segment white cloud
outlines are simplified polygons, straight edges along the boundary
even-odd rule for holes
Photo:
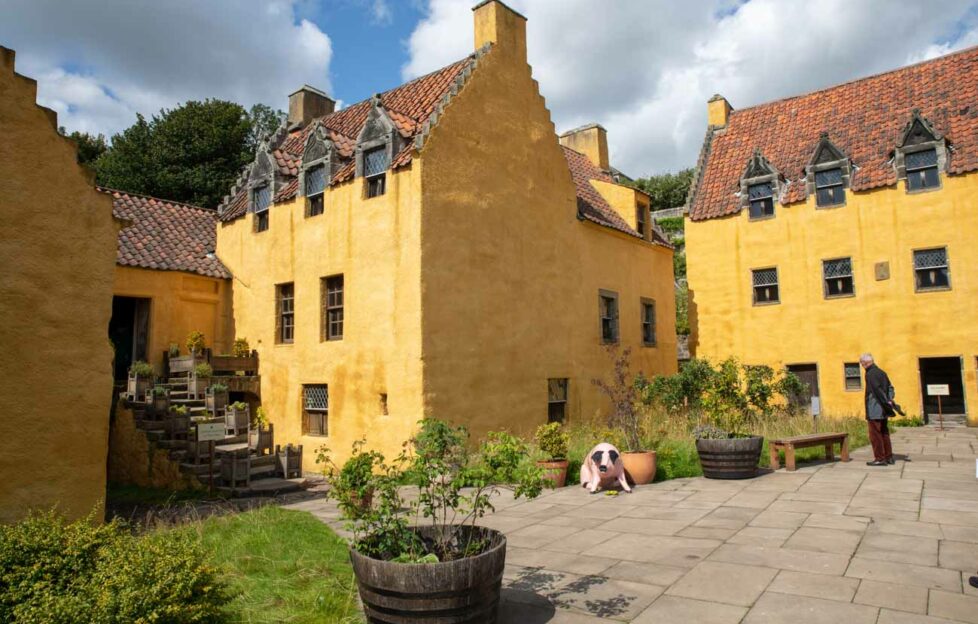
[[[136,111],[151,115],[190,99],[209,97],[233,100],[247,106],[260,102],[284,109],[286,95],[305,82],[330,91],[329,69],[332,53],[330,38],[310,21],[297,19],[294,0],[168,0],[160,3],[147,0],[99,0],[95,2],[65,2],[57,0],[1,0],[3,18],[0,22],[0,43],[17,51],[17,72],[38,79],[38,101],[59,112],[59,123],[69,129],[113,134],[134,123]]]
[[[393,12],[387,0],[373,0],[371,7],[371,13],[375,22],[381,24],[390,24],[393,19]]]
[[[717,91],[739,108],[820,88],[934,56],[978,42],[978,33],[968,21],[974,18],[974,0],[936,0],[926,3],[896,3],[889,0],[747,0],[688,0],[684,2],[561,0],[512,0],[507,3],[528,17],[528,56],[559,130],[596,120],[608,128],[613,162],[633,176],[694,165],[705,129],[706,101]],[[416,76],[458,59],[473,49],[471,0],[430,0],[426,17],[417,26],[408,42],[409,59],[402,69],[405,78]],[[948,33],[960,33],[949,40]]]

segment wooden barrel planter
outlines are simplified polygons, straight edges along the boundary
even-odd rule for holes
[[[415,564],[396,563],[367,557],[351,548],[351,559],[367,621],[373,624],[401,624],[430,623],[435,624],[496,623],[506,551],[506,538],[501,532],[476,526],[477,538],[491,540],[488,549],[476,556],[446,562]],[[434,533],[431,527],[418,528],[422,536]]]
[[[763,443],[763,437],[759,436],[723,439],[696,439],[696,447],[704,477],[714,479],[739,479],[752,478],[756,476]]]

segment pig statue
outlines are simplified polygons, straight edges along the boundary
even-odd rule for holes
[[[600,489],[608,489],[618,483],[625,492],[631,492],[631,488],[627,484],[625,472],[619,450],[610,443],[600,443],[591,449],[583,463],[580,476],[582,487],[586,487],[591,494],[595,493]]]

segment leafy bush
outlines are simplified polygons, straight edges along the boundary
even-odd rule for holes
[[[365,504],[373,494],[375,469],[379,470],[385,459],[383,455],[376,451],[363,451],[366,442],[363,438],[353,443],[351,457],[339,468],[330,458],[330,450],[324,445],[316,450],[316,464],[323,464],[323,474],[330,489],[330,496],[336,499],[341,512],[348,518],[357,519],[366,511]]]
[[[213,369],[211,365],[205,362],[198,364],[194,367],[194,375],[198,378],[209,378],[213,376]]]
[[[228,392],[228,385],[221,383],[213,383],[209,388],[209,393],[213,395],[213,394],[217,394],[224,393]]]
[[[154,369],[149,363],[140,360],[131,364],[129,370],[130,374],[143,378],[144,377],[152,377],[154,374]]]
[[[559,422],[552,422],[538,427],[535,432],[535,440],[540,449],[551,461],[567,459],[568,450],[568,437]]]
[[[726,439],[730,438],[730,433],[711,424],[704,424],[696,427],[693,431],[693,436],[697,439]]]
[[[248,408],[248,404],[244,402],[240,401],[236,401],[230,405],[230,408],[237,411],[242,411]]]
[[[924,426],[924,420],[919,416],[907,416],[888,419],[888,424],[894,427],[919,427]]]
[[[140,536],[133,535],[125,524],[117,521],[102,525],[93,524],[93,517],[69,523],[53,512],[32,515],[17,524],[0,527],[0,620],[11,624],[92,622],[98,624],[149,622],[164,624],[222,622],[222,607],[230,598],[215,569],[207,563],[198,538],[192,532],[163,532]]]
[[[256,410],[253,418],[255,427],[261,429],[267,428],[270,422],[267,414],[267,410],[263,406],[259,406]]]
[[[684,219],[681,215],[674,217],[667,217],[658,219],[657,223],[662,230],[668,234],[682,233],[684,230]]]
[[[152,395],[156,398],[165,398],[168,394],[168,389],[164,386],[154,386],[152,390]]]
[[[247,357],[251,355],[251,351],[249,343],[246,338],[236,338],[233,343],[232,348],[232,355],[235,357]]]
[[[175,343],[170,343],[168,350],[169,357],[174,358],[180,356],[179,346]]]
[[[184,405],[178,405],[172,408],[173,413],[177,416],[186,416],[189,412],[188,408]]]
[[[519,472],[521,465],[528,459],[529,449],[526,443],[521,439],[507,432],[489,432],[480,449],[480,458],[481,462],[478,466],[483,472],[486,479],[494,483],[509,484],[516,483],[519,479]],[[464,476],[468,478],[468,472]]]
[[[197,330],[190,332],[186,340],[186,346],[189,352],[193,355],[198,355],[202,354],[206,346],[205,343],[205,335],[201,332]]]

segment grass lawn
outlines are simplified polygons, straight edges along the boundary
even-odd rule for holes
[[[331,623],[344,624],[363,621],[357,605],[356,588],[345,542],[309,513],[282,509],[271,505],[243,513],[210,518],[196,525],[205,546],[212,555],[214,563],[225,570],[224,578],[237,595],[228,607],[232,622],[247,622]]]

